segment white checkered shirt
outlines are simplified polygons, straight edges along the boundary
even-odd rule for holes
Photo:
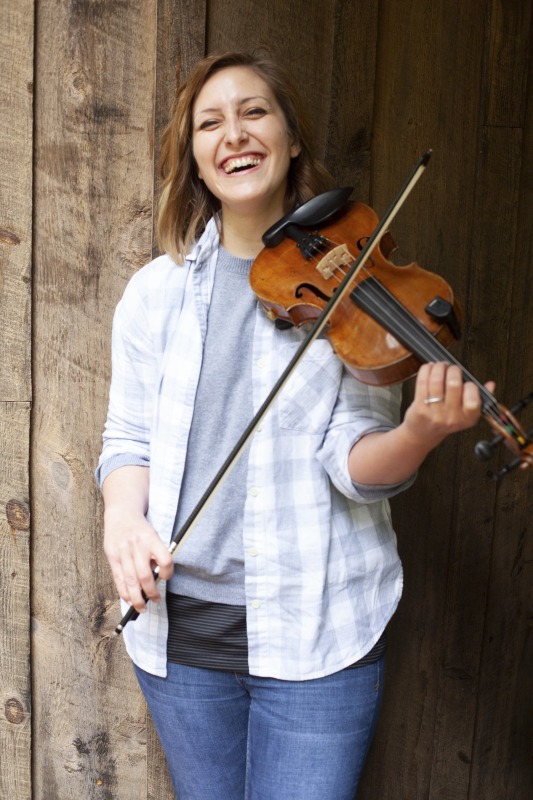
[[[399,422],[400,389],[366,387],[347,372],[326,339],[315,340],[250,441],[243,525],[247,626],[250,674],[289,680],[312,679],[336,672],[363,657],[375,645],[400,600],[402,573],[387,498],[412,482],[392,487],[362,487],[352,484],[347,467],[348,452],[359,438],[370,431],[390,429]],[[165,255],[154,260],[132,278],[116,310],[113,326],[113,370],[108,414],[97,475],[100,485],[110,471],[123,465],[141,464],[150,467],[149,520],[167,544],[172,536],[201,361],[219,240],[213,220],[182,267]],[[258,304],[253,342],[252,367],[253,406],[257,411],[305,335],[298,330],[278,331]],[[145,671],[166,676],[166,645],[168,628],[164,581],[160,584],[162,603],[148,603],[148,612],[126,626],[123,634],[130,657]]]

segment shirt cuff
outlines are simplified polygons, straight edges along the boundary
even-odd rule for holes
[[[352,481],[352,485],[357,492],[359,496],[368,502],[379,501],[377,500],[388,499],[402,492],[410,487],[415,481],[418,473],[416,472],[406,480],[400,483],[391,485],[370,485],[362,484]]]
[[[368,503],[388,499],[400,493],[409,488],[415,482],[418,472],[417,470],[410,477],[400,483],[392,484],[362,484],[351,480],[353,488],[357,493],[357,500]],[[357,436],[353,441],[351,446],[350,451],[357,442],[369,433],[384,432],[391,430],[394,426],[381,425],[370,429]],[[348,460],[347,458],[346,468],[348,471]]]
[[[123,453],[111,456],[100,463],[95,472],[95,478],[101,490],[105,478],[113,471],[124,466],[138,466],[149,467],[149,460],[133,453]]]

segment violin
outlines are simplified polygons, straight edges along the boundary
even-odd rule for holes
[[[516,467],[526,468],[533,464],[533,440],[516,419],[515,413],[533,400],[533,393],[508,410],[447,350],[460,336],[461,310],[451,288],[444,279],[414,263],[398,267],[389,258],[396,248],[389,233],[384,233],[363,264],[356,270],[350,283],[330,315],[325,333],[337,355],[359,380],[370,385],[387,385],[403,381],[415,375],[422,363],[442,361],[459,365],[465,380],[477,384],[482,400],[482,412],[496,434],[492,442],[479,442],[474,451],[482,459],[490,458],[496,445],[503,441],[515,455],[515,460],[494,477],[498,479]],[[328,303],[333,303],[337,291],[369,241],[379,222],[376,214],[368,205],[347,201],[352,189],[344,188],[319,195],[287,215],[263,235],[264,247],[252,265],[249,284],[271,318],[279,328],[316,323]]]

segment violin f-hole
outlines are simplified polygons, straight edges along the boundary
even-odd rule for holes
[[[303,282],[296,287],[295,292],[295,298],[301,299],[304,295],[304,290],[308,290],[317,297],[327,303],[331,298],[330,296],[323,292],[317,287],[309,283]]]

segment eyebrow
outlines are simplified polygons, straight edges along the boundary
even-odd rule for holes
[[[268,105],[272,105],[271,104],[268,98],[262,95],[253,95],[255,96],[246,97],[239,100],[237,104],[239,107],[251,101],[258,100],[264,100]],[[193,119],[200,115],[204,113],[212,113],[220,111],[220,107],[211,107],[207,108],[201,109],[194,114]]]

